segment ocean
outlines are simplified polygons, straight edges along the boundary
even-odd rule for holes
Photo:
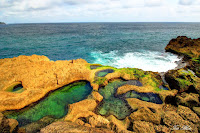
[[[177,56],[170,53],[166,53],[164,49],[170,40],[179,36],[186,36],[192,38],[200,38],[200,23],[54,23],[46,24],[16,24],[0,25],[0,59],[16,57],[20,55],[30,55],[34,54],[47,56],[51,60],[69,60],[82,58],[91,63],[98,63],[104,65],[108,65],[119,68],[128,67],[135,68],[139,68],[147,71],[164,72],[174,68],[177,66],[176,60],[177,61],[181,60]]]

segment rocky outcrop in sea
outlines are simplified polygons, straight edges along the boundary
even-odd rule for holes
[[[200,106],[199,101],[200,79],[199,70],[200,58],[200,39],[192,39],[185,37],[177,37],[176,39],[172,39],[166,47],[166,51],[174,53],[184,57],[183,60],[187,65],[182,68],[168,71],[162,78],[160,73],[145,71],[135,68],[122,68],[118,69],[110,66],[103,66],[99,64],[91,64],[82,59],[66,61],[50,61],[47,57],[35,55],[29,56],[21,56],[12,58],[0,59],[0,126],[0,132],[29,132],[54,133],[61,132],[65,133],[74,132],[92,132],[103,133],[108,132],[127,133],[131,132],[144,133],[164,132],[163,133],[175,132],[178,130],[185,132],[198,133],[200,130]]]

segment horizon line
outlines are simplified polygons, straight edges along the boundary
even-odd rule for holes
[[[171,22],[165,21],[153,21],[147,22],[143,21],[139,22],[140,21],[136,22],[138,21],[134,22],[132,22],[120,21],[122,22],[118,21],[113,22],[107,21],[103,21],[95,22],[89,21],[87,22],[27,22],[13,23],[9,23],[3,22],[6,24],[57,24],[61,23],[59,24],[63,23],[61,24],[66,23],[200,23],[200,22],[195,22],[187,21],[189,22],[174,21],[169,21]]]

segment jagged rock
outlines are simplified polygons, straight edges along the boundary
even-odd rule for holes
[[[152,123],[143,121],[134,121],[133,124],[133,130],[137,133],[155,133],[154,127]]]
[[[18,127],[18,123],[17,120],[13,119],[9,119],[5,118],[5,117],[0,111],[0,132],[3,133],[8,133],[16,131]]]
[[[76,121],[75,119],[75,123],[79,125],[84,125],[86,123],[80,119],[77,119]]]
[[[171,89],[176,89],[180,91],[178,92],[182,92],[186,91],[189,92],[198,93],[199,91],[200,81],[199,83],[200,79],[200,78],[196,77],[191,71],[186,68],[182,69],[175,70],[171,70],[169,71],[165,74],[165,78]]]
[[[200,38],[196,39],[187,38],[186,36],[179,36],[175,39],[172,39],[166,47],[165,50],[168,52],[174,53],[179,55],[183,55],[184,56],[184,60],[189,62],[189,64],[188,68],[192,69],[196,74],[196,75],[200,77]]]
[[[125,123],[122,121],[118,120],[115,116],[111,115],[108,117],[107,118],[110,122],[109,126],[111,127],[109,128],[118,133],[124,132],[127,132],[127,127],[126,123]]]
[[[200,107],[193,107],[194,112],[199,116],[200,116]]]
[[[100,95],[99,92],[92,91],[94,92],[90,93],[92,94],[88,96],[88,99],[93,99],[97,101],[99,103],[103,100],[103,96]]]
[[[195,125],[191,122],[184,120],[180,115],[173,111],[169,111],[165,112],[165,113],[163,117],[163,120],[164,124],[168,126],[170,129],[174,130],[178,130],[185,127],[186,126],[187,126],[192,129],[191,130],[190,132],[198,133],[198,129],[196,125]],[[174,129],[175,126],[177,128],[178,126],[178,129]]]
[[[161,119],[161,115],[160,114],[155,112],[155,113],[150,110],[149,108],[143,107],[141,108],[140,108],[135,112],[133,112],[130,116],[130,117],[132,120],[133,121],[144,121],[151,122],[156,124],[160,124]]]
[[[197,106],[199,105],[199,94],[191,93],[187,94],[189,93],[183,93],[185,92],[181,93],[181,94],[176,96],[176,100],[177,104],[179,104],[190,107]]]
[[[156,132],[163,133],[170,133],[170,129],[165,126],[161,125],[154,125],[154,128]]]
[[[133,121],[136,120],[143,120],[149,122],[155,123],[156,124],[160,124],[161,116],[163,112],[162,109],[163,105],[159,104],[152,103],[139,100],[140,99],[133,98],[130,98],[126,99],[128,103],[131,107],[133,110],[137,110],[137,111],[132,113],[130,116],[130,117]]]
[[[66,121],[70,121],[74,122],[77,119],[83,117],[93,116],[96,115],[96,114],[92,112],[97,106],[96,100],[91,99],[88,99],[72,104],[69,105],[69,110],[67,116],[65,118]]]
[[[99,115],[95,115],[97,116],[93,116],[89,118],[89,122],[92,128],[93,127],[97,127],[108,128],[109,121],[105,118]]]
[[[108,129],[102,128],[96,128],[84,126],[78,125],[74,123],[69,122],[65,122],[59,121],[60,122],[55,122],[42,129],[41,129],[40,133],[80,133],[84,132],[91,133],[114,133],[114,132]]]
[[[199,123],[200,121],[199,117],[193,112],[190,108],[179,105],[178,108],[177,112],[180,116],[186,120],[190,121],[194,123]]]
[[[41,128],[45,127],[51,123],[55,121],[55,119],[49,116],[45,116],[47,117],[44,117],[41,119],[35,122],[29,124],[23,127],[24,128],[26,133],[28,133],[39,132]]]

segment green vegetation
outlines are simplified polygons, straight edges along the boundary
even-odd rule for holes
[[[105,84],[104,83],[107,79],[104,77],[96,77],[94,82],[92,83],[95,83],[99,85]]]
[[[126,73],[127,74],[129,74],[132,79],[134,77],[138,80],[143,77],[145,76],[145,72],[143,70],[135,68],[120,68],[122,69],[118,69],[118,72],[119,70],[122,75]]]
[[[9,118],[15,119],[18,120],[20,126],[23,126],[33,122],[37,121],[46,116],[50,116],[56,118],[56,119],[61,118],[67,114],[68,109],[68,105],[82,100],[84,99],[91,93],[92,89],[92,88],[89,83],[85,82],[79,82],[66,86],[65,86],[49,94],[48,97],[45,98],[35,105],[31,107],[20,110],[13,111],[9,112],[5,112],[5,115]]]
[[[178,78],[176,80],[178,81],[181,88],[190,87],[188,86],[192,85],[192,83],[186,79],[182,79]]]
[[[200,55],[199,57],[193,58],[192,57],[192,61],[196,62],[196,63],[200,64]]]

